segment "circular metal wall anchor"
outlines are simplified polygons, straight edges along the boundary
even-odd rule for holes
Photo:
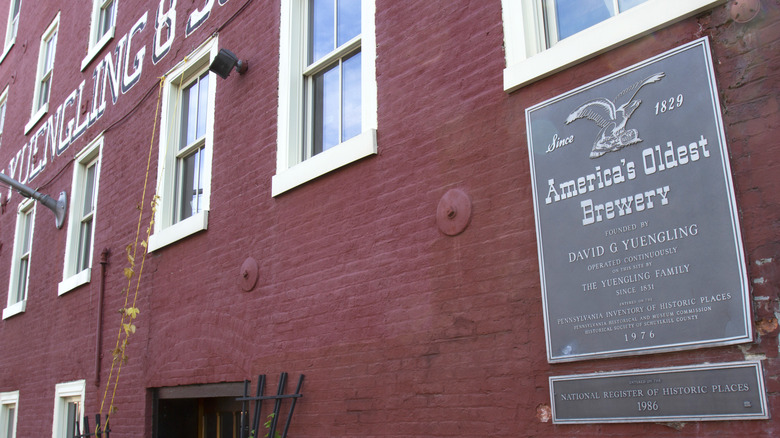
[[[259,267],[257,261],[251,257],[248,257],[243,263],[240,269],[239,278],[238,280],[239,286],[243,291],[248,292],[252,290],[256,286],[259,276]]]
[[[466,229],[470,222],[472,214],[472,206],[470,198],[466,193],[459,189],[451,189],[443,195],[438,205],[436,217],[438,227],[445,235],[452,236],[458,235]]]
[[[760,0],[734,0],[730,8],[731,17],[735,22],[743,24],[753,20],[758,14],[761,8],[761,4]]]

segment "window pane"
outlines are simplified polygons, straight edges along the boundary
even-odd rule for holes
[[[343,85],[342,108],[342,141],[345,141],[361,133],[361,121],[362,117],[361,104],[361,53],[356,54],[343,61]]]
[[[204,427],[204,431],[203,438],[219,438],[217,431],[217,413],[208,413],[204,415],[203,419]]]
[[[27,282],[28,264],[29,261],[27,257],[23,257],[20,261],[19,273],[18,278],[16,296],[16,302],[20,302],[25,299]]]
[[[15,0],[12,5],[12,21],[10,25],[9,39],[14,39],[17,34],[18,22],[19,18],[20,2],[22,0]]]
[[[80,411],[80,402],[68,402],[67,409],[66,434],[66,438],[75,438],[77,435],[77,428],[79,423]]]
[[[193,142],[196,138],[197,120],[198,86],[197,88],[197,82],[183,90],[182,107],[181,141],[178,149],[182,149]]]
[[[51,70],[53,66],[56,44],[57,32],[55,31],[52,35],[47,41],[45,45],[45,53],[44,72],[47,72]]]
[[[89,267],[89,261],[91,249],[92,221],[93,220],[89,219],[82,222],[80,228],[79,243],[77,255],[77,267],[76,272],[80,272]]]
[[[360,0],[338,0],[338,31],[337,46],[340,46],[361,33],[361,15]]]
[[[205,135],[208,104],[208,91],[209,79],[208,72],[182,91],[182,95],[181,112],[182,116],[181,129],[181,138],[179,146],[180,150],[191,144]]]
[[[28,212],[23,214],[22,221],[22,244],[20,254],[27,254],[30,250],[31,226],[31,220],[30,212]]]
[[[48,102],[49,94],[49,89],[50,79],[48,78],[44,80],[43,80],[41,84],[40,96],[39,97],[38,108],[42,107],[42,106]]]
[[[334,0],[310,0],[310,33],[309,31],[310,45],[309,63],[313,62],[335,49],[335,35]]]
[[[201,148],[185,158],[179,160],[179,178],[177,181],[177,190],[178,216],[174,222],[177,222],[187,218],[202,210],[203,182],[202,184],[203,161],[203,154],[206,152]]]
[[[98,38],[99,38],[106,34],[109,29],[113,26],[114,18],[114,5],[112,1],[102,8],[100,12],[98,34]]]
[[[618,5],[620,13],[621,12],[623,12],[638,5],[647,1],[648,0],[618,0]]]
[[[91,214],[94,208],[94,197],[95,175],[96,164],[94,163],[88,167],[85,177],[84,194],[83,203],[82,218]]]
[[[6,425],[7,425],[6,433],[5,437],[10,438],[15,436],[14,431],[14,425],[15,427],[14,419],[15,409],[15,405],[13,405],[7,409]]]
[[[313,154],[317,154],[334,146],[339,143],[339,104],[340,100],[339,91],[339,77],[340,69],[338,65],[313,77],[314,86],[313,131]]]
[[[558,32],[558,39],[561,40],[607,19],[615,14],[612,0],[555,0],[555,11],[557,20]]]
[[[239,429],[240,423],[234,422],[235,413],[229,412],[221,412],[217,415],[219,415],[220,438],[231,438],[237,435],[237,430]]]

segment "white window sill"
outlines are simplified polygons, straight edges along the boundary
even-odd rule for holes
[[[553,74],[666,26],[711,8],[724,0],[687,0],[685,1],[652,1],[641,4],[609,19],[595,25],[559,42],[553,47],[514,63],[509,62],[504,72],[504,91],[510,92],[535,81]],[[507,44],[520,44],[515,41],[507,41]],[[513,25],[505,22],[505,26]]]
[[[148,248],[148,252],[152,252],[159,249],[176,242],[184,238],[196,233],[207,229],[208,223],[208,211],[201,211],[186,219],[156,232],[149,237]]]
[[[5,320],[15,315],[25,312],[26,308],[26,299],[25,299],[7,307],[3,310],[2,318]]]
[[[272,196],[276,196],[323,175],[360,159],[377,153],[377,147],[376,130],[372,129],[364,132],[357,136],[281,172],[272,177]]]
[[[90,282],[91,276],[91,268],[87,268],[76,274],[72,276],[65,279],[58,284],[58,297],[82,285]]]
[[[81,71],[84,71],[90,63],[102,50],[114,36],[115,30],[115,26],[112,26],[106,34],[95,44],[90,47],[86,56],[82,61],[81,66]]]
[[[2,55],[0,55],[0,63],[2,63],[5,58],[10,51],[13,46],[15,42],[15,39],[10,41],[6,44],[2,53]]]
[[[34,113],[29,121],[25,126],[24,132],[26,136],[32,129],[43,117],[48,111],[48,101],[35,113]]]

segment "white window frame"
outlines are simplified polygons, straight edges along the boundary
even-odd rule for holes
[[[93,0],[93,4],[91,16],[91,22],[89,40],[89,46],[87,54],[80,65],[83,72],[89,64],[115,35],[117,11],[118,11],[118,0]],[[111,2],[110,8],[113,9],[113,20],[110,26],[102,36],[99,33],[104,11],[109,9],[105,7],[108,2]]]
[[[204,73],[218,52],[217,37],[211,37],[170,71],[166,75],[163,89],[158,167],[158,201],[153,234],[149,237],[148,248],[150,252],[171,244],[193,234],[207,229],[210,204],[211,178],[211,167],[213,151],[213,130],[217,76],[209,71],[208,106],[204,148],[202,209],[189,217],[174,223],[175,204],[176,166],[180,121],[181,91],[196,77]]]
[[[0,438],[15,438],[16,436],[17,421],[19,408],[19,391],[4,392],[0,392]],[[9,418],[9,411],[12,407],[14,409],[13,418]],[[9,427],[9,421],[11,428],[11,434],[7,434]]]
[[[95,245],[94,241],[98,199],[101,161],[104,138],[101,134],[75,156],[73,178],[71,190],[71,199],[68,217],[68,228],[64,261],[63,279],[58,285],[58,295],[62,295],[79,286],[88,283],[91,278],[91,269]],[[83,219],[82,214],[85,198],[85,181],[88,169],[91,165],[95,166],[93,194],[93,211],[91,215],[91,231],[88,260],[88,267],[78,271],[81,230]]]
[[[2,93],[0,93],[0,149],[2,146],[2,137],[4,132],[6,115],[7,111],[7,101],[9,89],[9,86],[6,86]]]
[[[35,125],[48,111],[53,81],[54,64],[56,60],[57,42],[60,14],[59,11],[55,18],[42,35],[40,43],[36,77],[34,89],[31,118],[25,127],[25,134],[27,134]],[[52,53],[51,55],[52,61],[51,68],[46,71],[46,44],[53,39]],[[47,78],[49,85],[46,91],[48,94],[47,100],[44,104],[39,105],[42,89],[41,85],[43,80]]]
[[[15,42],[18,31],[18,26],[21,13],[21,4],[22,0],[12,0],[9,4],[8,19],[5,36],[3,52],[0,56],[0,63],[3,61]],[[18,12],[16,16],[13,15],[13,10],[12,6],[14,1],[18,1]]]
[[[306,22],[307,0],[282,0],[281,8],[279,97],[277,141],[277,172],[272,178],[272,196],[276,196],[320,176],[360,159],[377,153],[377,90],[375,60],[376,56],[375,11],[375,0],[362,0],[361,5],[361,33],[359,42],[361,55],[361,91],[362,133],[310,158],[302,160],[304,102],[303,77],[306,43]]]
[[[32,246],[34,241],[35,217],[35,210],[36,203],[31,199],[26,199],[19,204],[15,230],[14,247],[12,252],[13,256],[11,264],[9,287],[6,307],[3,311],[3,319],[9,318],[26,310],[26,304],[29,292],[29,275],[31,264],[31,258]],[[30,229],[29,244],[28,252],[26,253],[27,263],[27,267],[25,277],[24,297],[20,300],[15,300],[18,294],[19,282],[19,276],[21,268],[21,259],[24,255],[21,248],[24,231],[22,225],[25,220],[29,220]]]
[[[79,380],[70,382],[60,383],[55,386],[55,393],[53,423],[52,438],[66,438],[67,417],[68,411],[67,407],[69,402],[76,401],[80,402],[81,410],[78,420],[80,425],[80,430],[83,430],[83,411],[85,404],[85,380]]]
[[[550,48],[545,48],[545,35],[541,8],[543,0],[502,0],[506,64],[504,72],[504,91],[509,92],[565,69],[626,43],[653,32],[661,28],[711,8],[726,0],[649,0],[558,42]]]

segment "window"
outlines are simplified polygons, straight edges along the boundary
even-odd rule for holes
[[[90,281],[92,264],[95,215],[97,200],[101,152],[103,144],[103,138],[101,135],[76,156],[72,186],[67,239],[66,243],[65,264],[63,272],[63,281],[58,284],[58,292],[60,296],[76,287]]]
[[[3,319],[25,311],[28,288],[29,270],[33,234],[35,211],[35,204],[31,199],[23,200],[20,205],[17,216],[15,236],[9,289],[7,305],[3,312]]]
[[[544,24],[547,49],[559,41],[629,9],[639,4],[646,2],[648,0],[546,0],[542,3],[545,20]]]
[[[282,4],[281,54],[277,172],[272,181],[272,195],[277,195],[328,172],[376,152],[377,105],[376,100],[374,9],[374,0],[284,0]]]
[[[7,105],[8,88],[7,86],[0,96],[0,147],[2,144],[2,137],[4,128]]]
[[[38,68],[36,78],[34,93],[33,107],[31,119],[25,127],[25,133],[28,133],[37,122],[48,110],[49,99],[52,80],[53,68],[56,51],[58,29],[59,17],[59,13],[44,33],[41,39],[38,62]]]
[[[117,0],[93,0],[89,41],[89,48],[87,54],[82,62],[81,69],[83,71],[91,61],[114,36],[117,5]]]
[[[512,91],[534,81],[562,70],[620,45],[712,7],[723,0],[692,0],[684,1],[644,0],[502,0],[506,60],[507,66],[504,72],[504,91]]]
[[[151,251],[179,240],[184,237],[207,228],[209,204],[215,92],[215,75],[207,70],[217,51],[217,39],[210,39],[167,74],[164,88],[158,176],[160,187],[154,233],[150,238],[149,247]]]
[[[85,380],[81,380],[70,382],[57,384],[55,388],[55,399],[53,429],[53,438],[76,438],[77,426],[79,431],[83,429],[83,412],[85,389]]]
[[[19,391],[14,391],[12,392],[4,392],[0,393],[0,438],[16,438],[16,428],[18,411]]]
[[[16,38],[18,28],[21,4],[21,0],[11,0],[9,7],[9,13],[8,24],[7,24],[5,41],[3,53],[0,57],[0,62],[4,59],[6,55],[10,50],[14,43]]]

